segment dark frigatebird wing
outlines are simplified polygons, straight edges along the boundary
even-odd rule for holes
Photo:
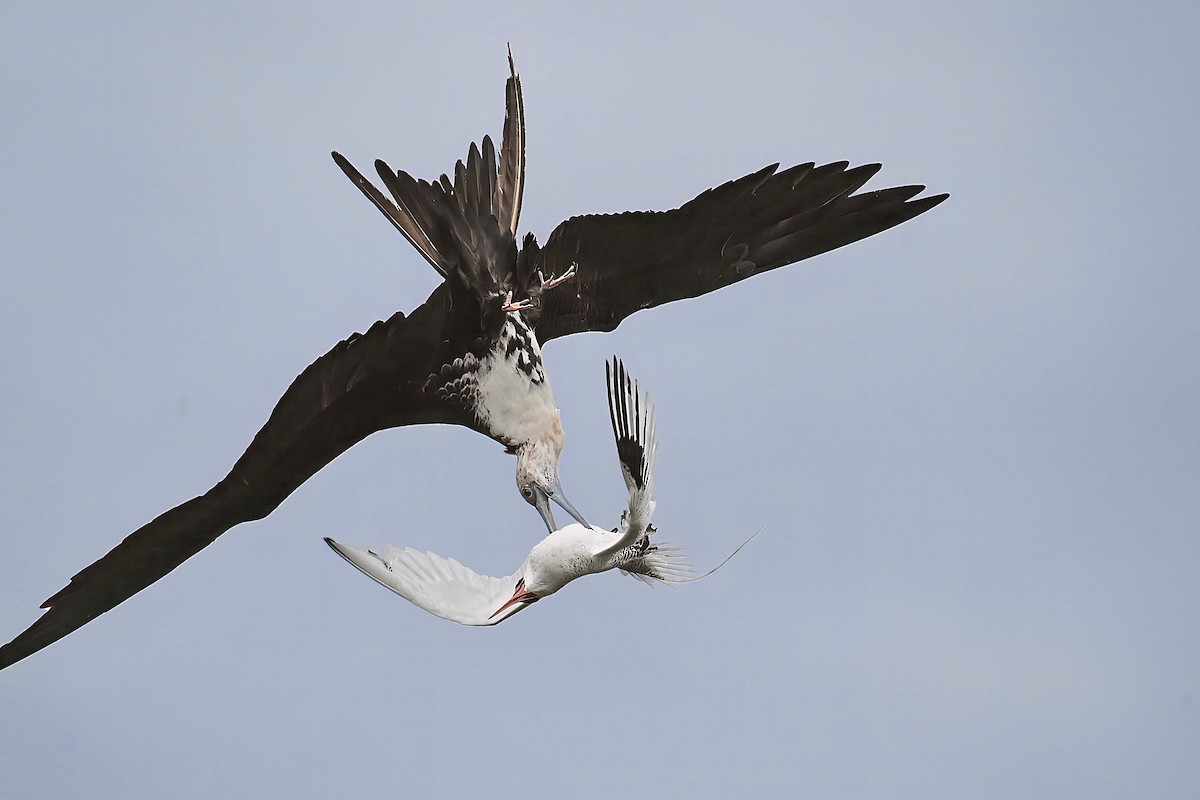
[[[673,211],[576,216],[558,225],[541,249],[527,236],[522,259],[547,274],[557,274],[574,264],[578,272],[571,283],[541,295],[541,307],[530,313],[540,342],[586,330],[610,331],[633,312],[673,301],[702,295],[746,278],[835,249],[891,228],[936,206],[949,196],[944,194],[914,200],[924,186],[903,186],[855,194],[881,167],[875,163],[848,169],[848,161],[816,167],[810,162],[777,173],[777,164],[707,191]]]
[[[472,143],[466,163],[457,162],[453,181],[444,175],[438,183],[419,182],[378,162],[376,167],[396,202],[389,200],[338,153],[333,158],[358,187],[446,280],[410,315],[399,314],[343,341],[304,370],[283,395],[266,423],[227,476],[206,493],[173,508],[135,531],[107,554],[74,576],[68,585],[41,605],[45,614],[0,651],[0,670],[51,644],[155,582],[237,524],[266,516],[300,485],[351,446],[377,430],[406,425],[430,423],[460,424],[491,436],[472,412],[471,387],[461,381],[464,363],[485,356],[506,316],[489,298],[504,289],[521,289],[524,284],[516,275],[516,234],[524,183],[524,120],[520,86],[510,55],[505,127],[499,163],[490,138],[484,137],[482,151]]]
[[[239,523],[265,517],[301,484],[348,448],[375,431],[403,425],[433,423],[475,425],[462,406],[420,391],[439,366],[435,362],[444,323],[453,312],[445,284],[408,317],[401,313],[343,341],[303,371],[282,396],[267,421],[230,472],[209,491],[170,510],[135,531],[103,557],[74,576],[68,585],[41,605],[46,611],[35,623],[0,650],[0,670],[45,647],[152,584]]]

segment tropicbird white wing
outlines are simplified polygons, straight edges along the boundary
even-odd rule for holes
[[[520,604],[514,605],[511,612],[492,616],[513,594],[517,574],[500,578],[480,575],[452,558],[446,559],[434,553],[389,546],[378,549],[359,550],[327,537],[325,542],[349,563],[382,585],[434,615],[465,625],[484,626],[497,624],[520,609]]]
[[[631,378],[623,363],[615,355],[611,362],[606,363],[606,378],[610,415],[621,469],[628,491],[628,509],[623,518],[621,535],[603,554],[610,554],[634,543],[647,533],[656,504],[653,486],[653,472],[658,450],[655,407],[639,384]]]

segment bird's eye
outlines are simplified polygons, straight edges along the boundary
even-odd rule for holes
[[[522,494],[526,499],[531,501],[533,498],[533,491],[530,486],[526,486],[521,489]]]

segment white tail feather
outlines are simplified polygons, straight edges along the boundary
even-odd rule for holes
[[[669,584],[688,583],[703,579],[714,573],[729,561],[744,547],[767,528],[769,524],[765,524],[736,548],[718,564],[702,574],[696,574],[694,567],[684,559],[688,558],[680,548],[666,546],[665,542],[650,549],[642,556],[622,566],[622,572],[651,585],[658,583]]]
[[[673,547],[664,542],[657,545],[651,545],[645,553],[624,563],[620,567],[622,572],[652,586],[660,584],[668,585],[693,580],[695,573],[694,567],[687,561],[687,556],[682,548]]]

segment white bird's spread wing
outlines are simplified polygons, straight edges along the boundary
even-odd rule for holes
[[[650,523],[654,510],[653,472],[658,450],[655,408],[645,391],[631,378],[622,362],[614,356],[613,360],[605,365],[610,415],[623,476],[628,489],[629,505],[626,522],[635,539],[642,534]]]
[[[512,612],[492,617],[496,610],[512,597],[517,574],[500,578],[480,575],[451,558],[447,559],[431,552],[421,552],[411,548],[383,547],[381,551],[357,549],[327,537],[325,542],[347,561],[372,579],[432,614],[465,625],[484,626],[498,624],[521,608],[520,604],[514,605]]]

